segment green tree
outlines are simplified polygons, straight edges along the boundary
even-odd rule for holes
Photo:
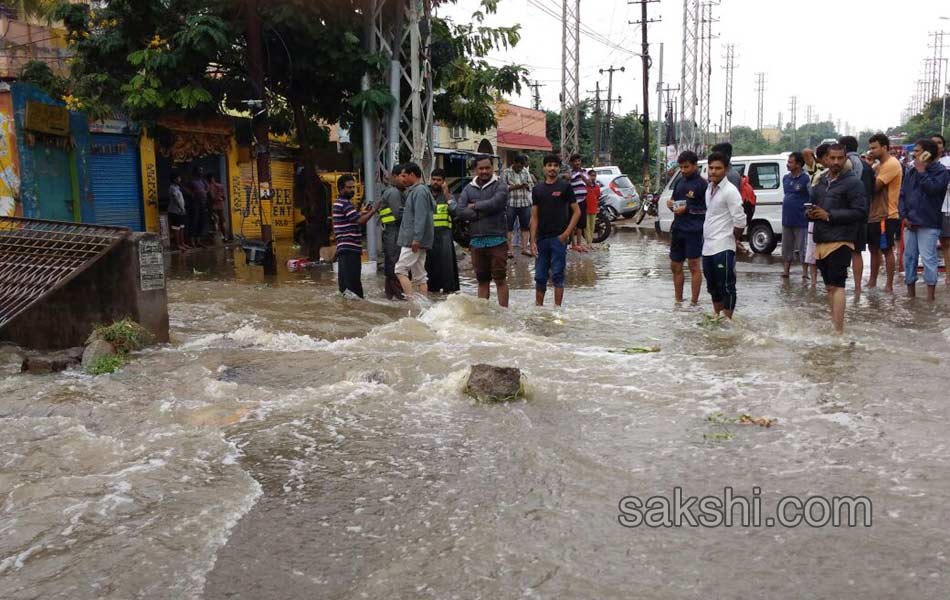
[[[436,119],[451,126],[465,126],[475,132],[483,132],[497,125],[494,108],[495,101],[507,94],[519,94],[527,80],[527,70],[517,65],[492,66],[484,59],[492,50],[512,50],[520,40],[520,25],[493,27],[484,25],[485,15],[497,12],[498,0],[481,0],[479,8],[474,11],[468,23],[456,23],[447,18],[437,17],[432,18],[432,39],[430,49],[434,91],[433,106]]]
[[[643,126],[640,121],[638,114],[631,112],[615,120],[611,136],[611,153],[613,161],[631,180],[638,184],[642,184],[643,176]],[[651,167],[655,160],[655,140],[651,136]],[[655,132],[656,123],[650,124]]]
[[[944,130],[941,132],[941,119],[943,112],[943,98],[937,98],[928,103],[922,112],[912,116],[907,122],[900,127],[899,131],[905,139],[906,143],[912,143],[919,139],[927,137],[935,133],[940,132],[945,136],[950,136],[950,117],[944,121]],[[950,101],[947,106],[950,107]]]
[[[17,9],[17,15],[21,20],[28,21],[41,21],[50,22],[54,15],[59,4],[59,0],[18,0],[15,2],[8,3]]]
[[[46,92],[52,97],[57,99],[61,98],[67,93],[68,83],[66,79],[55,74],[46,62],[33,60],[26,63],[21,70],[19,77],[19,81],[33,84]]]
[[[838,139],[840,136],[833,123],[829,122],[811,123],[800,126],[795,132],[789,131],[784,134],[777,144],[772,147],[770,151],[775,153],[786,152],[799,151],[805,148],[814,148],[825,139]]]
[[[736,126],[732,128],[731,138],[731,142],[733,146],[733,155],[737,156],[748,155],[759,155],[772,153],[774,149],[759,131],[743,126]]]

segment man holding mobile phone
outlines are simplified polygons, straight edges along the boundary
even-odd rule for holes
[[[900,197],[899,212],[904,224],[904,260],[905,280],[909,297],[916,297],[916,289],[918,258],[922,259],[924,270],[924,280],[928,287],[928,300],[933,301],[938,277],[939,260],[937,256],[937,244],[941,231],[942,216],[941,211],[950,175],[945,167],[936,161],[937,146],[931,139],[922,139],[915,143],[914,156],[914,169],[909,172]]]
[[[691,277],[691,301],[694,305],[698,303],[702,282],[702,274],[701,265],[703,241],[703,225],[705,218],[707,181],[700,176],[698,169],[698,156],[693,152],[688,150],[681,153],[678,158],[678,164],[681,176],[674,187],[673,193],[667,204],[674,214],[671,230],[671,241],[669,254],[674,283],[675,301],[680,304],[683,300],[685,278],[683,263],[687,261]]]

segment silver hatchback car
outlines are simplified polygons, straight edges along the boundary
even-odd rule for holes
[[[613,219],[624,218],[629,218],[635,215],[640,209],[641,201],[634,185],[626,175],[608,174],[598,174],[597,180],[601,187],[601,199],[605,204]]]

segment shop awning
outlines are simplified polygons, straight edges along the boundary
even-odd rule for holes
[[[497,137],[497,146],[502,147],[516,149],[550,151],[553,149],[551,142],[544,136],[535,135],[519,132],[508,132],[499,130]]]

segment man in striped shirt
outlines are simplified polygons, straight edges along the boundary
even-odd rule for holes
[[[339,195],[333,206],[333,224],[336,243],[336,254],[338,266],[338,284],[341,295],[348,289],[360,298],[364,297],[361,281],[362,227],[374,214],[376,207],[369,207],[358,213],[351,202],[357,190],[354,176],[344,175],[337,180]]]
[[[570,157],[571,173],[571,186],[573,190],[576,201],[582,215],[586,214],[586,197],[587,193],[588,177],[581,166],[581,155],[576,153]],[[574,251],[585,252],[589,249],[583,244],[586,226],[586,218],[580,220],[574,230],[575,244],[571,247]]]

